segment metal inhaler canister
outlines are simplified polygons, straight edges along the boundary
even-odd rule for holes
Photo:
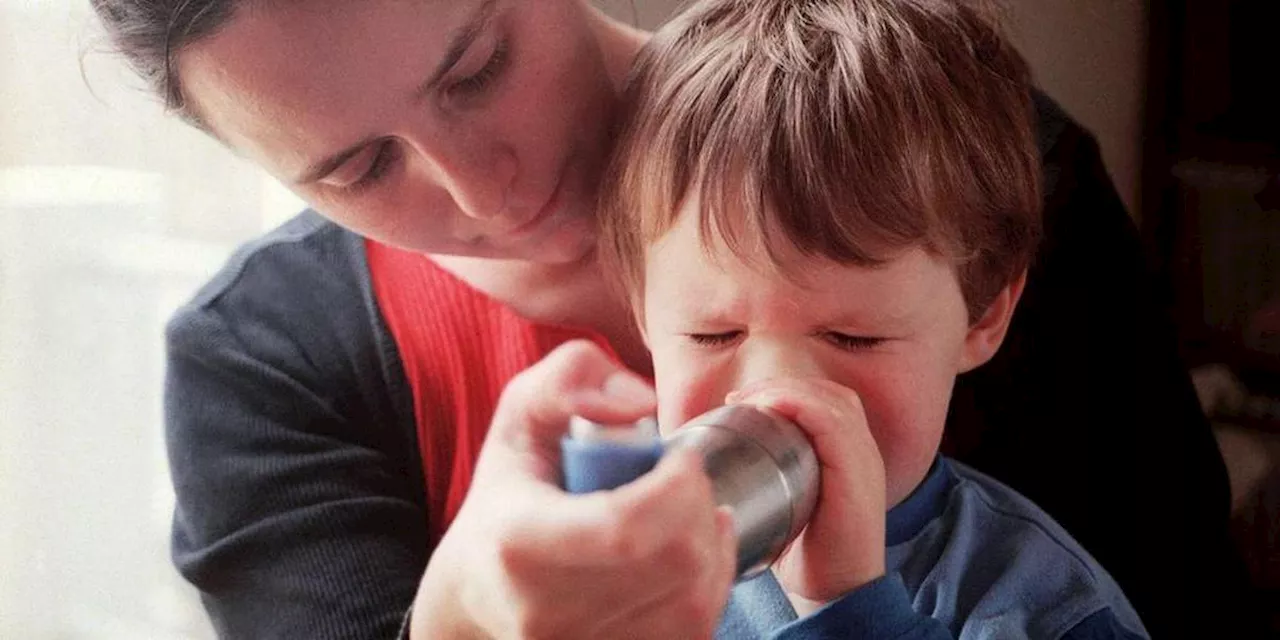
[[[803,529],[812,514],[817,499],[819,470],[815,454],[805,434],[790,421],[772,412],[745,405],[727,405],[711,411],[691,421],[667,438],[666,449],[694,449],[702,454],[706,471],[712,482],[717,504],[730,506],[738,539],[737,572],[739,579],[747,579],[761,572],[774,562],[785,548]]]
[[[737,579],[750,579],[768,567],[807,524],[816,503],[819,475],[817,459],[805,434],[788,420],[772,412],[745,405],[728,405],[699,416],[659,443],[652,421],[643,421],[633,426],[603,426],[576,417],[571,424],[570,435],[562,441],[563,467],[566,490],[577,493],[614,488],[646,473],[665,452],[677,449],[694,449],[701,454],[718,505],[730,507],[738,540]]]

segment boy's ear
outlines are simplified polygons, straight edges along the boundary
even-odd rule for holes
[[[993,300],[980,318],[969,327],[961,356],[959,374],[975,369],[990,360],[998,350],[1005,337],[1016,307],[1025,286],[1027,273],[1025,270],[1006,285]]]

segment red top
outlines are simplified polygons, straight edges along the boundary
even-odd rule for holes
[[[585,338],[609,350],[607,343],[593,332],[531,322],[517,315],[512,309],[476,290],[423,255],[366,240],[366,250],[373,288],[382,316],[397,345],[413,398],[419,445],[425,476],[430,540],[434,544],[455,517],[470,484],[476,460],[501,393],[509,379],[570,339]]]

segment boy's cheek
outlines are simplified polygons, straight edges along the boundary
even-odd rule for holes
[[[655,364],[656,391],[658,398],[658,418],[661,431],[665,436],[693,418],[723,404],[724,397],[730,389],[721,389],[722,384],[713,371],[702,368],[695,361],[672,362],[667,368]]]

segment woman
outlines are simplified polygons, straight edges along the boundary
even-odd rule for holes
[[[653,408],[648,387],[615,364],[647,376],[648,358],[621,302],[610,297],[594,261],[593,197],[619,87],[645,35],[607,18],[582,0],[495,0],[254,3],[231,0],[92,0],[115,43],[176,113],[280,178],[319,212],[305,214],[244,249],[170,324],[166,422],[178,506],[174,526],[174,558],[185,577],[200,588],[217,630],[229,637],[381,637],[410,621],[414,637],[472,634],[610,635],[610,629],[670,638],[711,628],[727,588],[723,521],[703,508],[708,499],[695,465],[677,458],[627,494],[594,500],[571,499],[554,490],[553,444],[573,411],[603,420],[633,418]],[[1118,578],[1156,638],[1223,630],[1225,596],[1239,582],[1226,568],[1226,473],[1146,292],[1135,234],[1104,174],[1093,141],[1044,99],[1040,135],[1049,182],[1046,242],[1003,353],[982,374],[961,382],[951,418],[952,452],[1021,490],[1055,516]]]

